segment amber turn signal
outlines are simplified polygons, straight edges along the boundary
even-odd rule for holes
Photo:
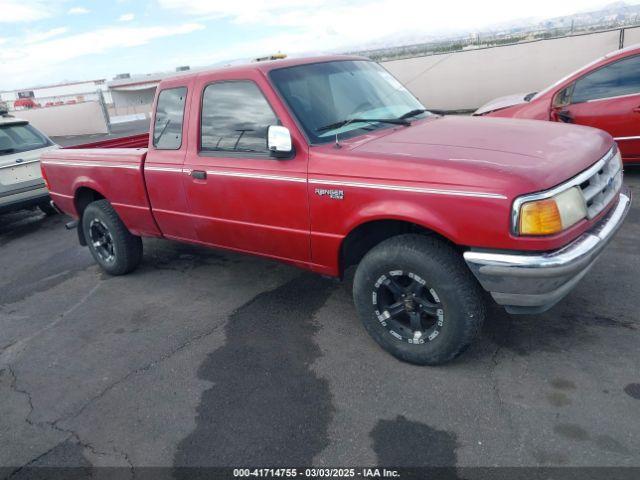
[[[521,235],[548,235],[557,233],[563,230],[562,220],[560,214],[557,203],[554,199],[547,199],[523,204],[521,208],[519,231]]]

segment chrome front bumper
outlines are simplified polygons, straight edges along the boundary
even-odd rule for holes
[[[631,193],[624,188],[619,194],[617,204],[594,226],[567,246],[554,251],[535,254],[473,250],[464,253],[464,257],[469,267],[485,290],[491,293],[497,303],[504,306],[509,313],[540,313],[550,308],[570,292],[591,267],[622,224],[631,204]]]

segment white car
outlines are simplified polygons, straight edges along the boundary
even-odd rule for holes
[[[0,105],[0,213],[30,208],[39,207],[45,214],[52,214],[56,212],[50,204],[49,194],[42,177],[40,166],[40,156],[45,152],[59,147],[46,136],[25,121],[9,115]]]

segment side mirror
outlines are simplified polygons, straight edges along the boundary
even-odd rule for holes
[[[288,157],[293,151],[291,135],[289,131],[286,127],[277,125],[272,125],[268,127],[267,144],[269,151],[276,157]]]

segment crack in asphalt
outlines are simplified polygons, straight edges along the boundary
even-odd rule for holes
[[[48,455],[57,448],[57,447],[69,439],[67,437],[50,448],[27,463],[17,468],[10,473],[5,479],[8,480],[16,476],[22,471]]]
[[[103,282],[99,282],[95,287],[76,303],[60,315],[58,319],[24,339],[14,342],[7,347],[10,351],[3,351],[0,355],[0,362],[4,364],[12,377],[11,388],[26,397],[30,409],[25,420],[29,425],[39,428],[48,427],[61,433],[67,434],[67,436],[51,448],[34,458],[11,473],[8,478],[15,476],[18,472],[40,460],[60,445],[72,438],[80,445],[88,450],[93,454],[99,456],[109,456],[109,453],[100,451],[90,443],[81,439],[78,433],[71,429],[61,426],[61,423],[76,419],[93,404],[102,398],[119,385],[127,381],[132,377],[139,374],[143,374],[155,366],[171,358],[178,353],[213,334],[224,326],[228,318],[223,319],[207,330],[188,339],[170,351],[140,367],[130,371],[125,375],[107,386],[81,406],[75,413],[50,421],[44,421],[34,422],[31,418],[34,408],[32,396],[27,390],[18,388],[15,370],[8,360],[15,360],[24,349],[27,343],[38,335],[52,328],[68,315],[85,303],[98,289]],[[112,449],[126,461],[131,471],[133,477],[135,477],[133,463],[126,452],[118,450],[112,444]]]
[[[14,391],[23,395],[27,398],[27,402],[29,406],[29,412],[24,420],[30,425],[36,425],[29,419],[34,410],[34,407],[31,395],[29,392],[23,389],[19,389],[17,385],[17,377],[13,368],[10,364],[6,364],[6,369],[11,376],[10,389],[14,390]]]
[[[14,342],[4,349],[0,355],[0,365],[5,364],[7,365],[15,361],[24,350],[30,341],[43,333],[52,329],[73,312],[85,303],[99,289],[103,282],[99,282],[85,295],[77,302],[57,317],[54,321],[50,323],[24,338]]]
[[[60,445],[72,438],[80,445],[88,450],[93,454],[99,456],[109,456],[109,453],[100,451],[90,443],[81,439],[78,433],[71,429],[63,427],[59,424],[79,417],[87,408],[107,394],[117,386],[125,382],[135,375],[147,372],[155,366],[169,359],[181,351],[199,341],[211,335],[223,327],[227,319],[225,318],[208,330],[190,338],[169,352],[139,368],[132,370],[122,377],[106,387],[98,394],[89,399],[78,411],[70,415],[62,417],[52,421],[46,421],[34,422],[31,418],[34,408],[32,395],[26,390],[17,387],[17,377],[13,368],[9,363],[5,364],[12,378],[10,388],[26,397],[30,410],[25,420],[29,425],[40,428],[47,426],[59,432],[67,434],[67,436],[51,448],[31,460],[12,472],[8,478],[15,476],[20,471],[38,461]],[[118,450],[112,444],[112,449],[126,461],[132,473],[132,477],[135,477],[133,463],[126,452]],[[99,284],[79,302],[62,314],[61,318],[70,313],[87,300],[96,291]],[[26,340],[30,339],[44,330],[50,328],[60,319],[37,332]]]
[[[91,443],[82,439],[78,433],[74,430],[57,425],[56,421],[34,421],[30,418],[34,410],[33,400],[31,395],[27,390],[18,387],[18,378],[14,369],[11,365],[7,365],[2,371],[7,371],[11,377],[9,388],[25,397],[29,406],[29,411],[25,418],[26,423],[36,428],[49,428],[66,435],[63,439],[56,443],[44,452],[12,471],[7,479],[14,477],[26,468],[36,463],[61,445],[72,439],[83,448],[89,451],[96,456],[112,456],[107,452],[101,451]],[[124,458],[128,465],[133,474],[133,465],[126,452],[117,450],[113,445],[112,448],[116,454]]]
[[[195,336],[190,338],[171,351],[164,354],[158,358],[148,363],[143,366],[130,371],[128,373],[106,387],[96,395],[92,397],[75,413],[58,419],[53,422],[56,424],[74,419],[78,417],[93,403],[103,397],[116,387],[125,382],[134,376],[148,371],[155,366],[169,359],[181,351],[202,339],[211,335],[224,326],[225,319],[218,323],[212,328]]]

